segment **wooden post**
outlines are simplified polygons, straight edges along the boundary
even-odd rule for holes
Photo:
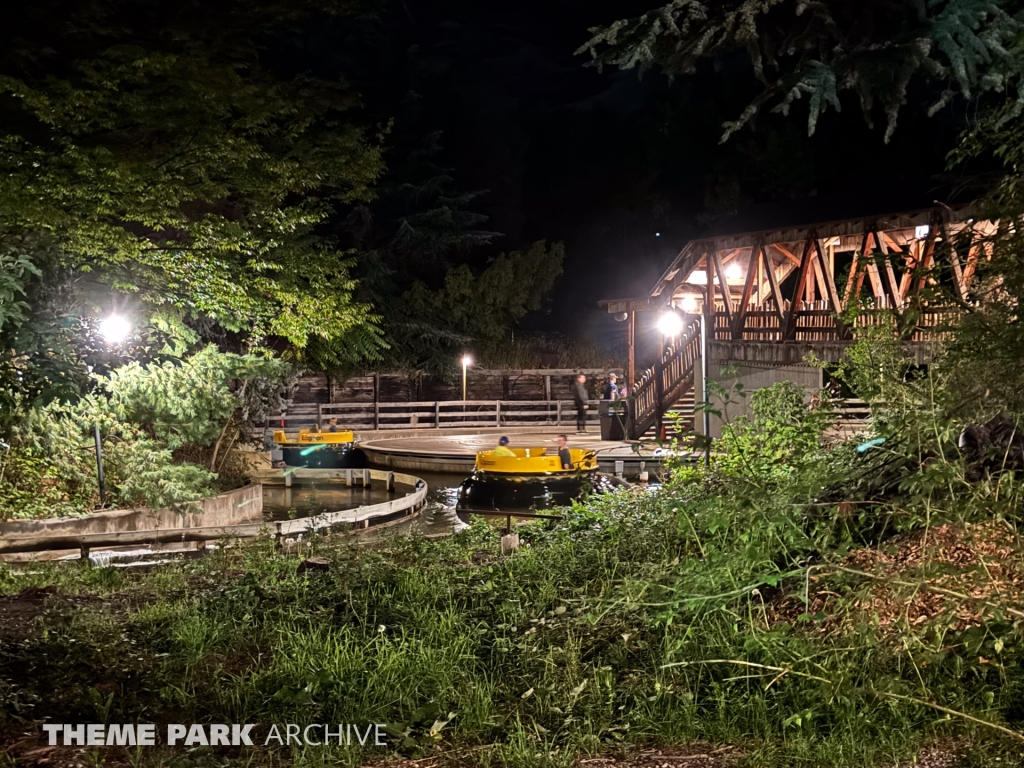
[[[561,427],[561,399],[556,402],[556,425]]]
[[[496,426],[499,427],[501,426],[501,400],[496,401]]]
[[[435,420],[435,428],[439,429],[441,427],[440,414],[440,404],[439,400],[434,402]]]
[[[632,393],[635,385],[635,327],[636,313],[634,309],[630,309],[628,313],[627,338],[628,363],[627,376],[627,383],[630,394]]]
[[[550,375],[543,375],[544,388],[545,400],[550,401],[551,399],[551,379]]]
[[[394,491],[395,487],[394,472],[389,471],[386,476],[385,487],[387,491]]]
[[[375,431],[379,429],[379,403],[375,401],[373,405],[374,414],[373,417],[373,425]]]

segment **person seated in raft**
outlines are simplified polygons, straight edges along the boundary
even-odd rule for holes
[[[567,470],[572,469],[572,461],[570,452],[567,446],[567,437],[564,433],[557,436],[558,448],[558,455],[562,469]]]
[[[334,433],[338,431],[337,418],[330,418],[329,423],[328,432]]]
[[[497,456],[516,456],[508,447],[510,441],[507,436],[502,436],[499,440],[497,446],[493,449],[492,453]]]

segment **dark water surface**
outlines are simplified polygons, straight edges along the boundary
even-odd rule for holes
[[[347,487],[342,480],[297,484],[291,488],[264,486],[264,516],[270,520],[283,520],[309,517],[328,512],[340,511],[386,502],[404,495],[410,489],[399,485],[397,492],[389,492],[378,486],[367,489],[360,486]],[[461,521],[454,511],[460,485],[466,475],[419,472],[414,474],[428,484],[427,507],[415,518],[386,528],[390,531],[420,532],[425,534],[444,533],[458,529],[467,518]]]

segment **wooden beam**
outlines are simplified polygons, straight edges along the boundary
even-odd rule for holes
[[[969,295],[971,285],[977,266],[980,250],[983,247],[974,240],[968,251],[967,263],[964,270],[963,281],[963,291],[965,295]]]
[[[962,300],[966,300],[966,295],[963,290],[963,268],[952,239],[944,221],[940,225],[943,245],[948,254],[949,261],[952,269],[954,289],[958,299]]]
[[[802,307],[802,299],[809,277],[813,240],[809,239],[805,245],[803,257],[798,271],[796,289],[785,326],[784,339],[791,339],[795,336],[797,320],[797,314]]]
[[[801,262],[791,251],[779,244],[773,244],[772,247],[796,266],[800,266]]]
[[[726,316],[727,323],[731,326],[733,313],[730,292],[724,272],[716,250],[711,250],[711,260],[714,265],[714,271],[718,278],[719,284],[723,297],[723,305]],[[713,303],[714,291],[714,280],[709,271],[708,282]]]
[[[882,275],[883,283],[892,303],[892,309],[899,315],[901,308],[901,301],[899,295],[898,286],[887,246],[885,240],[890,238],[884,238],[875,233],[876,242],[878,242],[883,256],[883,268]],[[897,252],[901,252],[899,248],[895,247]]]
[[[859,298],[859,292],[862,284],[862,280],[858,280],[862,260],[866,260],[868,244],[872,236],[872,232],[865,232],[862,239],[862,243],[860,251],[854,251],[853,259],[847,281],[845,296],[846,305],[849,306]],[[854,291],[856,283],[856,293]]]
[[[872,286],[873,295],[878,299],[882,299],[886,296],[877,264],[872,260],[868,260],[866,271]]]
[[[736,318],[733,325],[733,339],[742,340],[744,326],[751,296],[757,275],[758,256],[761,249],[760,242],[751,247],[744,286]]]
[[[916,277],[915,282],[914,292],[919,293],[923,288],[928,277],[927,272],[931,267],[934,261],[934,253],[936,242],[936,231],[934,226],[929,229],[929,234],[924,246],[924,251],[923,256],[920,262],[920,268]]]
[[[903,251],[900,245],[896,243],[894,239],[886,232],[881,232],[881,236],[888,244],[892,249],[898,252]],[[882,250],[885,251],[885,244],[881,242]],[[876,233],[876,238],[878,235]]]
[[[780,326],[784,328],[785,320],[786,322],[784,303],[780,286],[781,282],[777,277],[774,266],[767,250],[762,248],[761,255],[764,261],[766,274],[770,285],[771,293],[776,305],[776,312],[779,318]]]
[[[828,294],[825,279],[825,273],[827,270],[822,266],[823,262],[827,267],[827,263],[822,258],[821,260],[815,259],[813,266],[814,268],[815,282],[818,292],[822,299],[828,299]]]
[[[916,268],[919,261],[919,255],[922,245],[921,241],[917,240],[908,244],[907,252],[904,257],[905,265],[905,270],[901,278],[899,288],[899,293],[901,304],[906,302],[906,301]]]
[[[825,276],[825,282],[826,296],[832,305],[832,310],[836,315],[835,321],[837,326],[838,334],[841,339],[849,337],[849,332],[839,315],[843,308],[835,284],[831,271],[827,269],[828,264],[819,240],[815,239],[814,244],[821,270]]]

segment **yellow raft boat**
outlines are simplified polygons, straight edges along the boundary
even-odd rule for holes
[[[564,506],[588,492],[604,492],[613,488],[612,482],[598,473],[598,461],[594,451],[577,448],[570,448],[571,469],[563,469],[556,451],[540,447],[512,448],[513,456],[496,455],[492,450],[477,453],[474,473],[460,486],[458,506],[459,511],[489,512],[494,511],[518,511]]]
[[[297,437],[289,437],[284,430],[275,430],[274,440],[282,450],[284,462],[287,466],[330,469],[341,468],[366,468],[367,460],[365,453],[357,447],[354,433],[350,431],[323,432],[314,430],[299,430]]]

